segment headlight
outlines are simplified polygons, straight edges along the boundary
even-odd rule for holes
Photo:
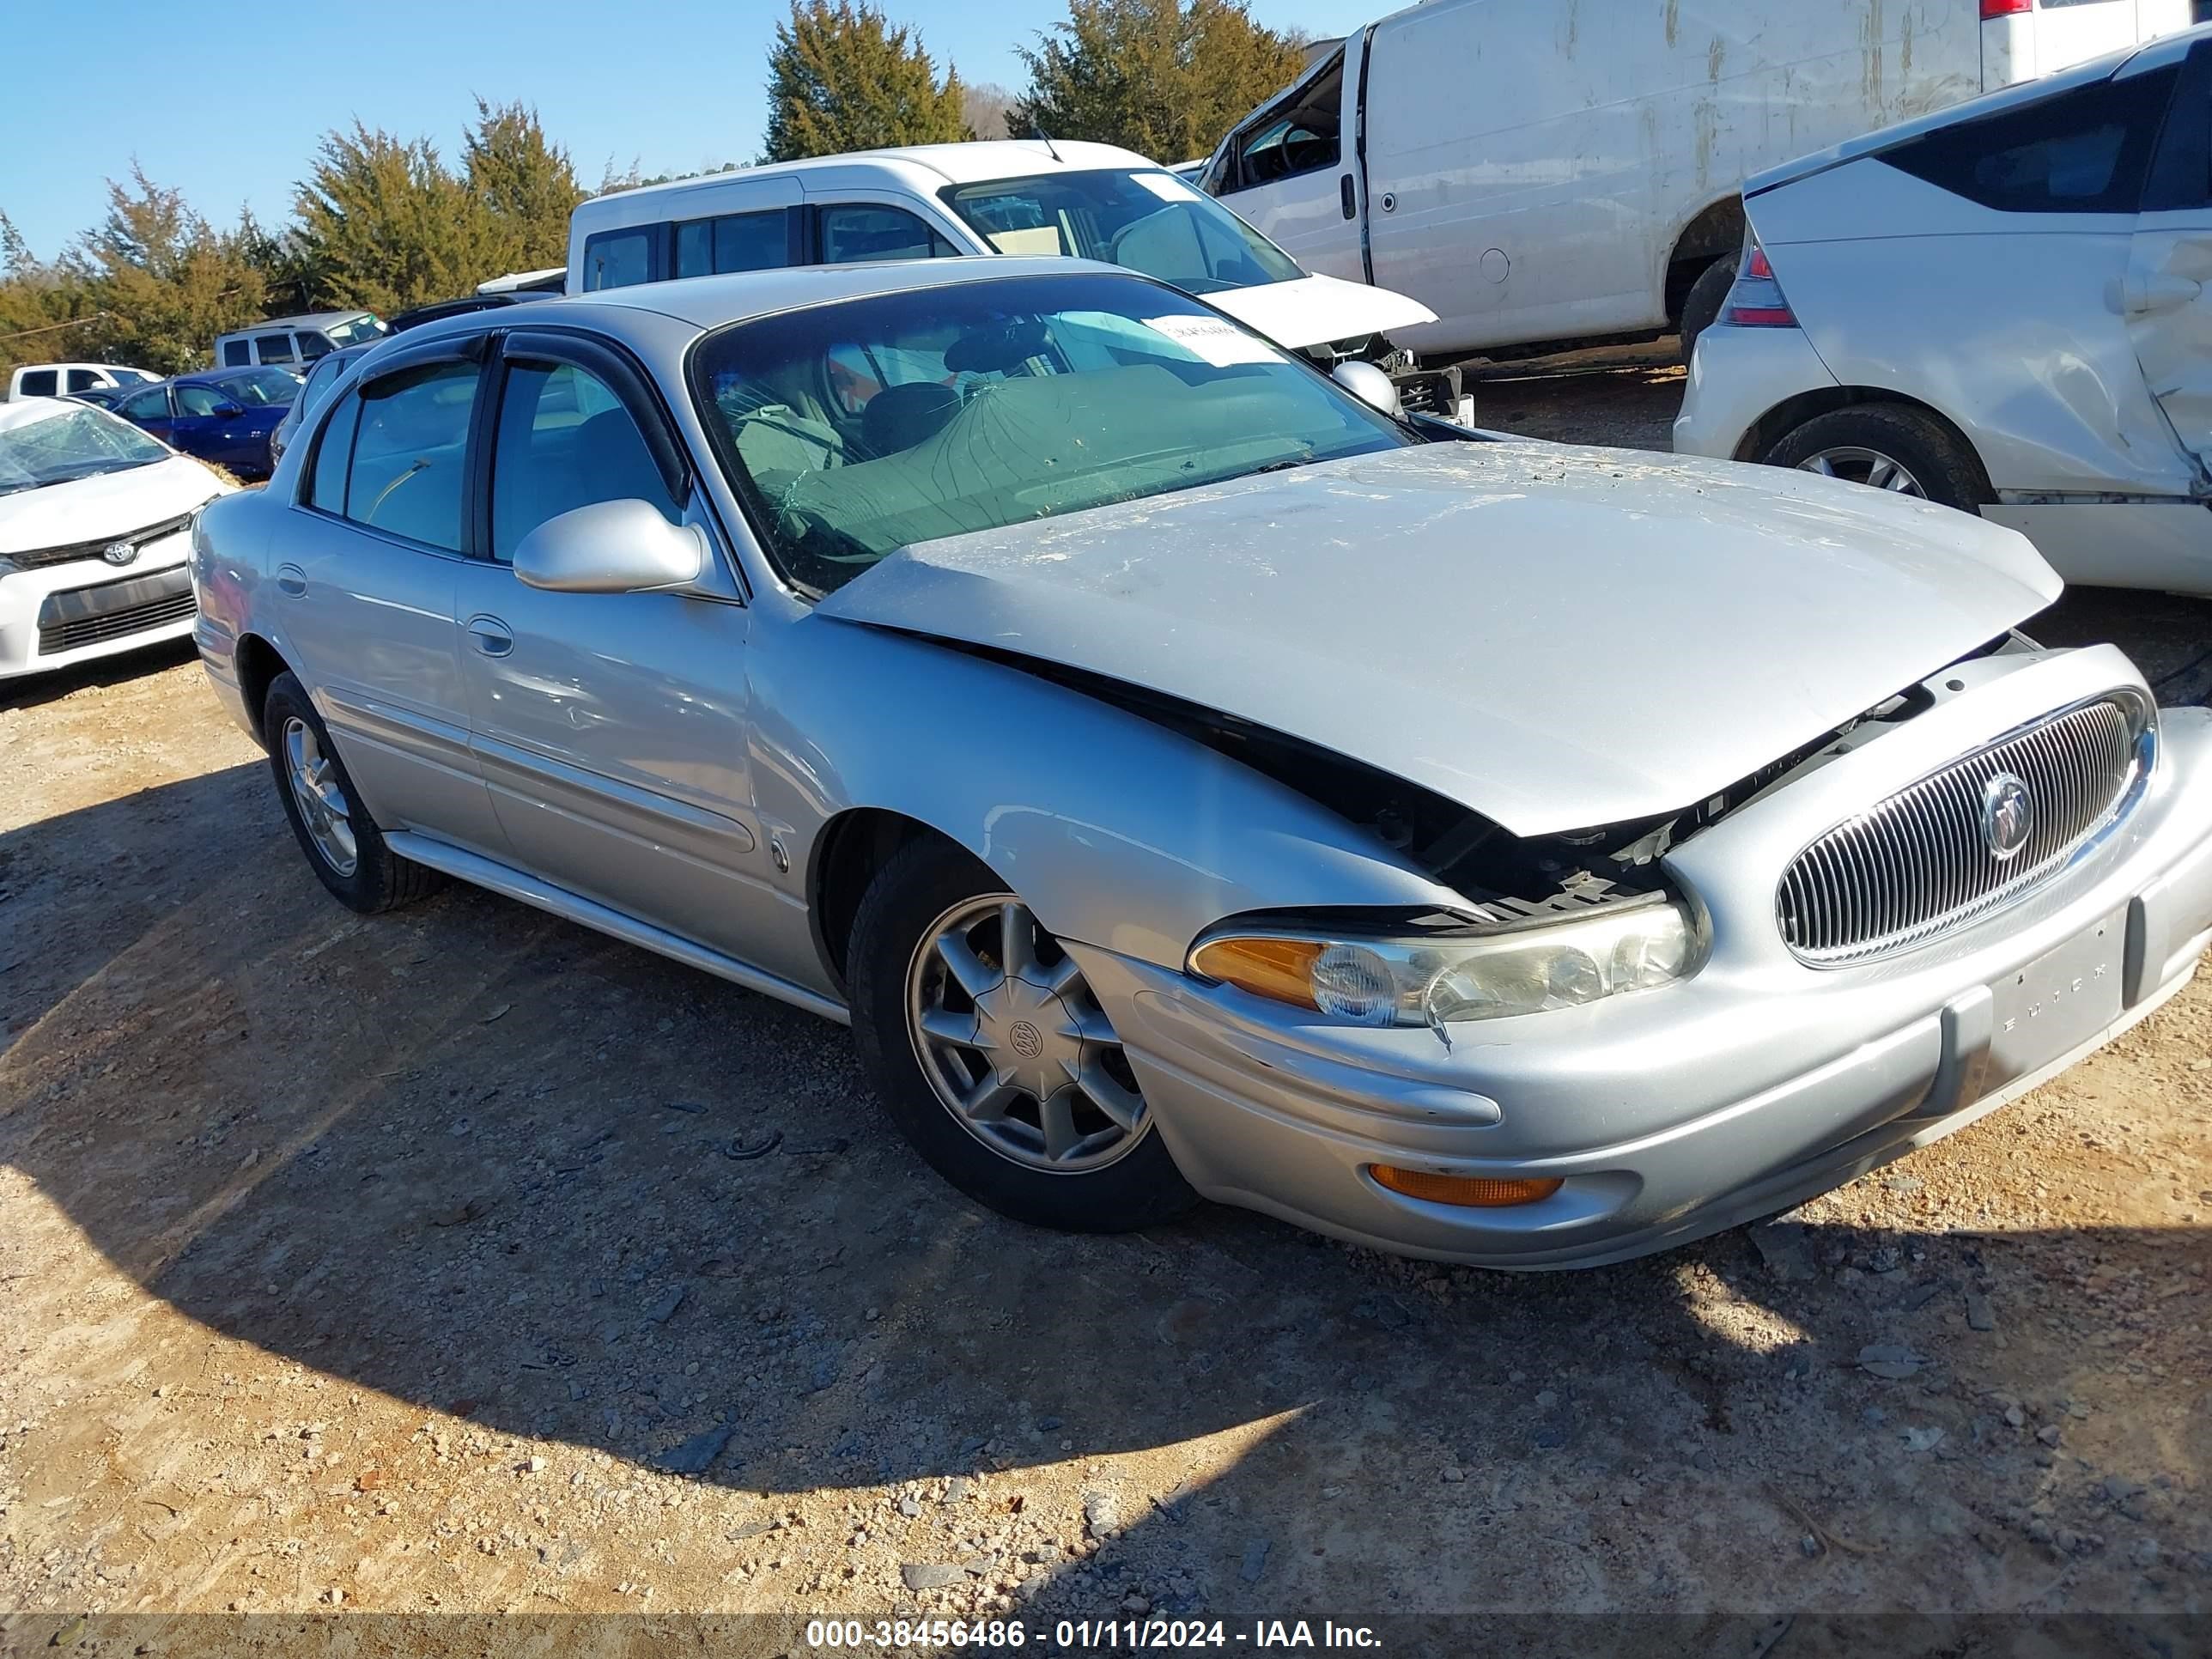
[[[1576,1006],[1677,981],[1695,966],[1696,930],[1681,905],[1656,894],[1571,920],[1431,927],[1403,922],[1367,933],[1346,923],[1228,923],[1200,939],[1186,964],[1194,975],[1355,1024],[1428,1026],[1524,1014]]]

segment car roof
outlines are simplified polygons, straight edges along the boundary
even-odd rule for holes
[[[180,373],[160,383],[165,385],[211,384],[240,375],[266,372],[293,373],[283,364],[222,366]]]
[[[663,182],[592,198],[594,202],[678,195],[760,179],[791,177],[830,184],[841,175],[896,173],[922,190],[933,191],[941,185],[1103,168],[1156,168],[1161,165],[1135,152],[1111,145],[1084,142],[1022,139],[896,147],[837,154]]]
[[[1883,127],[1756,173],[1746,180],[1742,191],[1747,198],[1881,151],[1923,135],[2128,74],[2179,60],[2198,40],[2212,40],[2212,23],[2138,43],[2043,76],[2024,81],[1934,112]]]
[[[537,301],[454,320],[518,327],[587,305],[659,313],[702,329],[828,301],[1026,276],[1111,276],[1135,282],[1152,281],[1123,266],[1067,258],[974,255],[868,264],[791,267],[665,281]]]
[[[360,308],[343,310],[333,310],[273,318],[228,331],[219,337],[226,338],[272,330],[326,326],[335,323],[350,321],[373,313]]]

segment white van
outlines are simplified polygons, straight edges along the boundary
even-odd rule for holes
[[[1600,6],[1585,0],[1427,0],[1369,26],[1231,131],[1200,181],[1309,270],[1381,284],[1422,301],[1440,320],[1398,337],[1424,355],[1653,337],[1680,325],[1686,350],[1718,311],[1742,237],[1741,180],[1815,149],[2190,25],[2191,0],[1694,0]]]
[[[228,368],[268,364],[302,374],[313,362],[334,349],[372,343],[387,332],[386,325],[373,313],[363,311],[332,311],[268,319],[250,328],[219,336],[215,343],[215,367]]]
[[[70,362],[17,367],[9,375],[6,395],[9,401],[22,398],[70,395],[149,383],[160,377],[140,368],[115,365]]]
[[[773,267],[965,255],[1071,255],[1121,264],[1197,295],[1284,346],[1325,359],[1385,356],[1401,330],[1434,319],[1426,307],[1380,288],[1310,274],[1247,224],[1152,161],[1115,146],[1071,142],[983,141],[848,154],[730,172],[616,193],[582,203],[572,216],[566,291],[574,294],[641,283]]]

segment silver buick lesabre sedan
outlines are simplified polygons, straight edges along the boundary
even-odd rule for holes
[[[653,285],[454,319],[380,345],[316,408],[266,489],[215,502],[195,535],[199,643],[217,693],[261,744],[307,860],[339,901],[373,913],[455,875],[850,1024],[890,1119],[963,1193],[1023,1221],[1097,1231],[1154,1224],[1204,1194],[1385,1249],[1501,1267],[1566,1267],[1627,1258],[1785,1206],[1985,1114],[2148,1014],[2188,980],[2212,930],[2212,713],[2166,711],[2117,649],[2043,650],[2015,631],[2061,585],[2021,537],[1955,512],[1810,475],[1489,438],[1380,409],[1180,292],[1105,266],[1002,258],[770,272]]]

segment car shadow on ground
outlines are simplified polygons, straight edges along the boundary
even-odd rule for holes
[[[193,641],[187,637],[99,659],[74,667],[0,681],[0,709],[27,708],[53,702],[88,688],[114,685],[135,680],[194,659],[198,652]]]
[[[945,1189],[879,1121],[841,1030],[560,921],[468,888],[374,921],[342,911],[312,881],[259,767],[246,765],[149,791],[0,836],[0,1155],[122,1272],[214,1332],[411,1405],[765,1495],[922,1481],[935,1504],[955,1477],[1138,1454],[1140,1465],[1096,1467],[1073,1551],[1020,1565],[1047,1612],[1310,1607],[1584,1607],[1878,1594],[1881,1606],[2017,1606],[2098,1573],[2203,1572],[2206,1543],[2176,1518],[2201,1496],[2208,1419],[2181,1376],[2141,1377],[2139,1417],[2102,1408],[2094,1468],[2074,1455],[2075,1402],[2120,1357],[2090,1342],[2075,1295],[2112,1258],[2142,1279],[2124,1330],[2203,1328],[2203,1235],[1881,1231],[1843,1225],[1721,1238],[1658,1259],[1572,1276],[1492,1276],[1377,1257],[1224,1210],[1142,1237],[1072,1237],[1021,1229]],[[1888,1376],[1861,1367],[1869,1348],[1899,1352]]]

